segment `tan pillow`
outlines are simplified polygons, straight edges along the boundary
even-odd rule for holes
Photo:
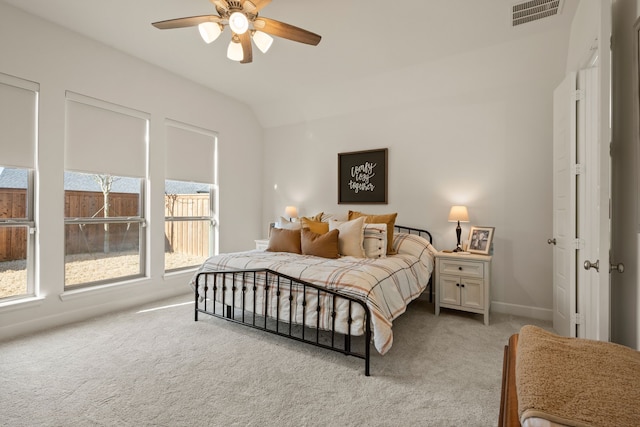
[[[343,256],[351,256],[361,258],[365,257],[363,246],[364,228],[364,216],[350,221],[328,221],[330,231],[336,229],[339,231],[338,239],[339,253]]]
[[[329,227],[328,223],[314,220],[304,217],[301,218],[302,228],[304,229],[308,229],[313,232],[320,234],[328,233]]]
[[[275,252],[287,252],[301,254],[301,232],[298,230],[293,230],[274,228],[272,231],[266,251]]]
[[[348,216],[350,220],[364,216],[365,218],[365,223],[383,223],[387,224],[387,255],[391,255],[396,253],[393,249],[393,238],[395,221],[397,216],[397,213],[378,215],[373,215],[367,214],[360,212],[354,211],[350,211]]]
[[[321,212],[313,216],[308,217],[304,217],[300,218],[308,219],[314,221],[321,221],[324,214],[325,213]]]
[[[338,237],[339,231],[336,229],[323,234],[314,233],[308,229],[303,228],[301,234],[301,240],[302,254],[307,255],[311,255],[326,258],[339,258],[338,243]]]

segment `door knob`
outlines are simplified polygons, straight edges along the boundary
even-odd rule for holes
[[[623,263],[619,263],[617,264],[610,264],[610,272],[615,271],[616,271],[619,273],[623,273],[625,268]]]
[[[556,239],[554,238],[553,239],[549,239],[548,238],[547,243],[550,244],[556,245],[557,243]]]
[[[590,268],[595,268],[598,273],[599,271],[599,260],[598,260],[594,263],[589,262],[588,260],[584,262],[584,269],[587,270],[592,269]]]

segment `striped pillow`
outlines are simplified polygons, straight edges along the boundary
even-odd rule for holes
[[[367,258],[381,258],[386,257],[387,251],[387,224],[383,223],[376,224],[365,224],[364,231],[363,247]]]

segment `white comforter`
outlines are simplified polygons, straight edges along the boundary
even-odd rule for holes
[[[394,237],[394,247],[398,254],[379,259],[345,257],[330,259],[281,252],[251,251],[219,255],[209,258],[200,268],[190,283],[194,288],[196,275],[200,272],[241,269],[268,269],[356,297],[367,305],[371,313],[371,322],[375,347],[380,354],[385,354],[391,347],[393,341],[392,321],[406,310],[407,304],[421,294],[426,287],[434,267],[434,255],[436,251],[426,239],[415,235],[396,233]],[[317,297],[315,291],[307,290],[305,299],[301,291],[292,291],[293,297],[290,301],[289,285],[283,285],[281,296],[277,297],[275,292],[269,292],[266,305],[262,293],[256,293],[256,308],[262,314],[266,306],[267,314],[272,315],[278,306],[280,319],[286,321],[291,318],[293,322],[302,324],[302,317],[309,326],[319,325],[321,329],[330,329],[332,309],[324,310],[334,304],[329,301],[320,301],[322,309],[319,320],[316,310],[308,308],[317,306]],[[348,302],[343,300],[336,303],[336,331],[343,333],[348,332],[347,320],[349,316]],[[351,308],[351,334],[363,335],[363,309],[356,305]],[[232,291],[225,292],[225,303],[239,307],[242,299],[240,285],[232,299]],[[253,307],[253,293],[245,293],[245,307]],[[199,295],[204,295],[203,283],[199,283]],[[220,302],[222,293],[219,289],[216,299]],[[303,310],[302,303],[304,298],[307,308]],[[212,299],[211,288],[207,297]]]

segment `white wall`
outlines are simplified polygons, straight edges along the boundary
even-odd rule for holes
[[[0,305],[0,338],[6,337],[92,316],[171,295],[190,292],[188,285],[189,272],[164,276],[164,119],[169,118],[219,132],[220,238],[220,251],[232,251],[250,248],[262,229],[260,181],[262,170],[262,130],[250,109],[241,103],[143,62],[27,14],[0,2],[0,72],[40,83],[39,138],[36,220],[38,231],[38,273],[39,298],[25,303]],[[63,181],[64,159],[64,111],[65,89],[149,113],[151,117],[148,201],[149,229],[148,277],[128,284],[75,293],[67,293],[61,298],[64,286],[64,198]],[[244,166],[241,172],[236,166],[240,160]]]
[[[552,304],[552,252],[545,241],[552,235],[552,92],[564,75],[569,32],[554,31],[408,68],[390,78],[383,76],[370,82],[371,109],[265,131],[264,202],[264,223],[283,215],[285,205],[297,204],[301,215],[324,212],[345,212],[349,209],[375,213],[398,212],[397,223],[432,230],[437,249],[452,249],[455,244],[455,226],[446,221],[451,204],[468,205],[471,223],[463,225],[463,237],[468,235],[469,225],[495,226],[492,296],[492,310],[550,319]],[[337,205],[337,153],[389,147],[389,205]],[[413,93],[386,100],[376,99],[376,88],[394,81],[415,81]],[[345,102],[349,103],[349,93],[345,93]]]
[[[613,58],[612,63],[613,89],[613,121],[612,125],[613,147],[613,215],[612,219],[613,245],[612,257],[615,261],[625,263],[625,273],[612,275],[611,302],[612,324],[612,340],[631,347],[640,348],[640,276],[638,271],[640,238],[637,233],[639,225],[638,206],[638,123],[634,116],[637,112],[637,91],[634,96],[634,79],[638,79],[638,75],[633,75],[634,43],[633,25],[640,13],[640,1],[624,0],[614,0],[612,13],[613,21]]]

